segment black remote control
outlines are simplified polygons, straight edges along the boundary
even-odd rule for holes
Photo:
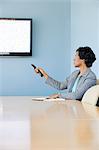
[[[40,72],[41,77],[43,77],[43,75],[39,69],[38,70],[39,74]],[[34,69],[36,69],[36,66],[33,64],[31,64]]]

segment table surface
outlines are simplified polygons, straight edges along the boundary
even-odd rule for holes
[[[88,104],[82,103],[78,101],[74,100],[66,100],[65,102],[61,101],[33,101],[31,96],[20,96],[12,97],[14,96],[8,97],[0,97],[0,150],[99,150],[99,108]]]

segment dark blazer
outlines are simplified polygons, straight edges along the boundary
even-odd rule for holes
[[[90,68],[88,68],[86,72],[82,75],[80,77],[79,81],[77,85],[76,90],[75,92],[72,92],[72,89],[76,79],[77,79],[79,72],[79,70],[74,71],[69,77],[68,76],[64,82],[60,82],[56,80],[49,76],[48,77],[48,78],[45,83],[59,90],[63,90],[64,91],[60,93],[60,97],[62,98],[69,99],[74,99],[81,100],[84,94],[88,89],[96,84],[96,75],[92,72]]]

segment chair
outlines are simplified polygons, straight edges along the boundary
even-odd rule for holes
[[[93,86],[86,91],[83,97],[81,102],[83,103],[87,103],[95,106],[97,105],[98,102],[99,104],[99,79],[98,79],[96,84],[97,85]]]

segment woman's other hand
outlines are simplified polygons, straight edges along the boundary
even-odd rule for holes
[[[59,94],[54,94],[52,95],[51,95],[47,98],[50,99],[54,99],[59,98]]]

